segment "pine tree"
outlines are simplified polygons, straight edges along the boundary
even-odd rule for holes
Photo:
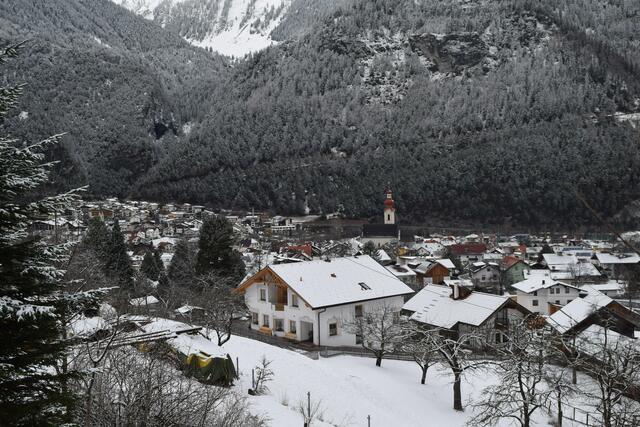
[[[110,236],[109,231],[102,219],[98,217],[93,217],[89,222],[87,232],[84,238],[84,243],[96,252],[96,255],[103,256],[107,254],[110,243]]]
[[[0,329],[2,333],[2,344],[0,348],[0,419],[3,425],[59,425],[67,420],[72,399],[64,385],[68,377],[57,370],[63,357],[66,343],[60,339],[62,335],[59,307],[60,297],[58,293],[63,272],[56,267],[68,253],[67,245],[50,245],[37,236],[29,233],[28,229],[36,217],[63,211],[77,196],[75,192],[33,200],[35,190],[47,183],[53,163],[45,163],[43,151],[49,146],[58,142],[62,136],[58,135],[34,144],[18,146],[15,140],[0,136]],[[15,103],[21,92],[21,86],[0,87],[0,120]],[[17,54],[21,45],[12,45],[0,52],[0,64]]]
[[[188,287],[193,285],[195,273],[194,268],[194,254],[186,240],[179,240],[176,245],[173,257],[167,271],[167,276],[169,280],[179,287]]]
[[[130,259],[127,253],[127,247],[122,233],[119,226],[119,222],[115,219],[111,233],[106,264],[107,273],[116,277],[119,285],[124,289],[122,290],[130,289],[133,285],[133,270]]]
[[[149,279],[154,281],[158,280],[158,277],[161,271],[161,264],[158,263],[158,259],[151,251],[147,251],[144,256],[140,269],[143,274]]]
[[[199,248],[196,265],[196,272],[199,274],[205,274],[210,272],[214,272],[221,275],[228,275],[240,279],[244,276],[245,268],[240,256],[232,247],[233,243],[233,226],[223,217],[219,216],[215,216],[206,219],[203,223],[200,231]]]
[[[158,269],[158,275],[159,273],[164,271],[164,264],[162,260],[161,255],[159,250],[154,250],[153,253],[153,258]]]

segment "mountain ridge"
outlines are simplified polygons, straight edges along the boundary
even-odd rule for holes
[[[111,137],[80,129],[88,140],[64,163],[73,169],[78,156],[90,172],[97,163],[99,172],[87,175],[94,194],[130,196],[161,200],[179,200],[237,209],[267,209],[286,214],[303,212],[306,202],[314,212],[341,211],[350,216],[376,216],[381,190],[389,181],[405,221],[445,218],[486,223],[577,227],[594,221],[572,194],[579,189],[603,215],[613,216],[639,197],[638,128],[616,121],[616,112],[632,113],[640,109],[639,48],[633,11],[640,6],[626,3],[608,8],[605,15],[595,0],[586,9],[574,0],[531,2],[526,0],[487,2],[392,1],[386,0],[335,2],[325,9],[313,0],[295,0],[273,34],[279,43],[233,62],[185,44],[177,34],[129,13],[123,34],[132,34],[159,31],[195,58],[190,72],[187,61],[177,61],[158,44],[157,49],[120,54],[125,58],[145,58],[149,67],[165,63],[151,86],[165,94],[159,103],[145,101],[148,107],[141,123],[130,124],[138,142],[130,145],[127,133],[117,132]],[[129,156],[141,147],[146,154],[133,165],[126,159],[104,162],[84,151],[99,152],[109,156]],[[75,49],[108,49],[92,39],[93,34],[109,45],[111,40],[87,30]],[[31,120],[54,118],[55,113],[24,106]],[[113,125],[124,120],[83,114],[86,120]],[[129,12],[97,1],[103,16]],[[131,74],[130,85],[154,75],[151,70]],[[77,139],[71,120],[55,119]],[[15,117],[9,123],[22,131],[27,123]],[[25,78],[42,71],[17,67]],[[40,134],[59,125],[22,133],[26,136]],[[95,91],[96,83],[86,83],[86,90]],[[115,109],[126,114],[127,104]],[[26,26],[17,19],[14,27]],[[87,6],[82,0],[71,3]]]

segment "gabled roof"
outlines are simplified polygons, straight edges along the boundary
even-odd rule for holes
[[[575,289],[580,289],[576,287],[553,279],[546,274],[531,274],[533,275],[528,275],[526,279],[511,285],[513,288],[525,293],[531,293],[542,289],[546,289],[558,285],[569,287]]]
[[[486,252],[487,248],[486,244],[478,243],[466,243],[462,244],[455,244],[448,247],[453,255],[482,254]]]
[[[588,295],[583,298],[579,298],[575,299],[550,316],[546,321],[559,332],[563,334],[570,330],[588,317],[602,308],[614,301],[609,297],[594,289],[590,289]]]
[[[450,270],[454,270],[457,268],[456,267],[453,262],[449,259],[445,258],[446,259],[439,259],[435,261],[438,264]]]
[[[455,300],[450,297],[452,290],[449,286],[433,285],[427,285],[404,305],[402,309],[413,312],[410,319],[433,326],[451,329],[458,323],[462,323],[474,326],[480,326],[497,311],[509,302],[509,297],[474,291],[465,298]]]
[[[265,268],[276,274],[277,278],[289,287],[314,309],[330,306],[346,304],[361,301],[377,299],[414,293],[412,289],[406,285],[369,256],[335,258],[329,261],[321,260],[301,262],[292,264],[285,264],[271,265]],[[253,276],[241,284],[236,290],[241,292],[253,283]]]

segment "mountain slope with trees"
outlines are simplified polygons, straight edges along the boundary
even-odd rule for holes
[[[593,219],[572,193],[581,190],[602,215],[612,216],[640,196],[639,130],[612,117],[616,113],[631,113],[640,110],[639,5],[630,1],[466,1],[436,1],[354,0],[332,3],[324,9],[312,0],[294,2],[288,10],[301,12],[287,15],[273,34],[281,43],[234,62],[190,48],[153,25],[118,8],[110,11],[131,24],[117,34],[129,41],[150,33],[155,47],[176,43],[173,53],[193,55],[191,74],[183,71],[189,62],[169,60],[165,48],[147,49],[141,57],[155,68],[130,70],[114,65],[146,94],[146,114],[139,114],[136,125],[119,132],[122,123],[131,123],[141,103],[130,96],[113,98],[112,109],[100,111],[101,132],[83,132],[82,149],[73,149],[65,167],[88,171],[83,175],[96,195],[114,195],[202,203],[215,207],[268,209],[282,213],[301,213],[306,203],[314,211],[340,211],[353,216],[376,216],[382,189],[389,181],[404,221],[461,220],[478,223],[510,223],[519,225],[569,227],[593,223]],[[108,2],[73,1],[105,16]],[[92,64],[84,60],[68,70],[77,74]],[[28,122],[15,116],[10,124],[25,130]],[[122,56],[124,65],[138,50],[132,48]],[[69,87],[68,96],[73,100],[78,91]],[[72,140],[79,131],[67,125]],[[43,122],[54,115],[42,110]],[[50,134],[52,123],[40,123]],[[98,82],[85,85],[94,92]]]

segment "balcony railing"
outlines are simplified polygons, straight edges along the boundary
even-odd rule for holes
[[[284,311],[285,304],[283,303],[278,303],[274,304],[275,311]]]

